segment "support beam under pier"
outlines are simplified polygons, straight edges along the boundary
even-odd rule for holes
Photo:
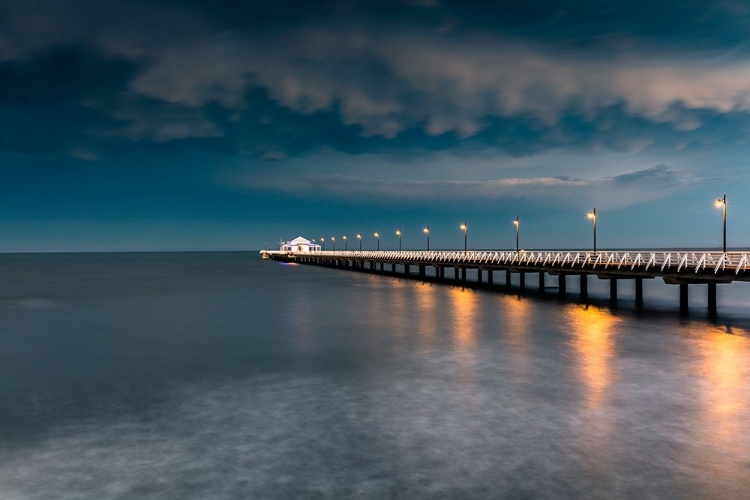
[[[643,278],[635,278],[635,300],[637,308],[643,308]]]
[[[559,298],[562,299],[566,298],[567,294],[566,285],[566,275],[562,274],[560,274],[559,276],[558,274],[559,294]]]
[[[716,283],[708,283],[708,310],[710,314],[715,314],[717,310],[717,302]]]
[[[487,270],[487,281],[488,285],[492,286],[493,284],[493,272],[490,268],[490,270]]]
[[[511,288],[511,272],[508,268],[505,271],[505,286],[506,290],[510,290]]]
[[[483,270],[479,269],[477,271],[477,283],[480,284],[482,283],[482,271]]]
[[[688,283],[679,283],[680,297],[680,314],[688,314]]]
[[[541,294],[545,294],[545,272],[543,271],[539,271],[538,273],[539,289],[539,293]]]
[[[610,279],[610,305],[615,306],[616,306],[617,302],[617,291],[618,293],[617,286],[617,279]]]
[[[525,292],[525,272],[520,272],[519,275],[519,286],[521,293]]]

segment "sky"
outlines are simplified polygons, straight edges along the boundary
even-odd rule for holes
[[[599,248],[721,247],[722,215],[713,202],[726,193],[728,246],[750,247],[750,3],[743,1],[580,1],[475,2],[438,0],[248,1],[0,0],[0,252],[200,250],[256,250],[300,235],[343,247],[343,236],[363,235],[363,248],[375,248],[374,231],[381,233],[381,248],[397,248],[396,229],[403,231],[403,248],[425,248],[424,226],[431,226],[431,248],[463,248],[462,222],[467,222],[468,248],[505,249],[515,247],[514,217],[519,217],[522,248],[590,248],[594,235],[586,213],[596,207]]]

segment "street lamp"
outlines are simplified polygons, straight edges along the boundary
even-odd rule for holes
[[[519,228],[520,224],[519,219],[517,216],[513,221],[516,231],[516,251],[518,254],[519,250]]]
[[[460,225],[460,229],[464,232],[464,251],[467,251],[467,226],[466,222],[465,222]]]
[[[359,241],[359,251],[362,251],[362,238],[361,234],[357,234],[357,237]]]
[[[398,236],[399,240],[399,251],[403,250],[402,249],[402,243],[401,239],[402,233],[400,229],[396,230],[396,235]]]
[[[335,245],[335,237],[331,236],[333,237],[330,238],[332,242],[333,250],[334,251],[336,250]]]
[[[325,249],[325,241],[324,237],[321,237],[320,240],[322,247],[323,252]]]
[[[346,234],[345,236],[344,234],[343,239],[345,243],[345,251],[348,251],[348,240]]]
[[[374,234],[375,237],[377,241],[377,251],[379,251],[379,239],[380,237],[379,232],[376,231]]]
[[[722,199],[717,199],[715,205],[723,209],[723,252],[726,253],[726,221],[727,213],[726,198],[725,194]]]
[[[597,217],[596,213],[596,209],[595,208],[587,214],[588,219],[593,219],[593,223],[594,253],[596,254],[597,250],[596,239]]]
[[[428,226],[424,228],[423,231],[427,236],[427,251],[431,250],[430,249],[430,227]]]

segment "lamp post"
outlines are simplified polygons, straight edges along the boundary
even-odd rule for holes
[[[375,237],[377,241],[377,251],[379,251],[379,241],[380,237],[379,232],[376,231],[374,234]]]
[[[516,251],[518,254],[519,250],[519,228],[520,224],[519,219],[517,216],[513,221],[516,231]]]
[[[460,229],[464,232],[464,251],[467,251],[467,226],[466,222],[465,222],[460,225]]]
[[[427,251],[431,250],[430,249],[430,227],[428,226],[424,228],[423,231],[427,236]]]
[[[320,240],[322,247],[322,251],[325,251],[325,241],[324,237],[321,237]]]
[[[333,237],[330,238],[332,242],[333,251],[337,250],[336,249],[335,244],[335,237],[331,236]]]
[[[343,238],[345,245],[345,251],[348,251],[348,240],[346,235],[344,235]]]
[[[357,237],[359,241],[359,250],[361,253],[362,249],[362,238],[361,234],[357,234]]]
[[[726,225],[727,211],[726,200],[726,196],[724,193],[723,198],[716,200],[716,206],[723,209],[723,252],[726,253]]]
[[[396,235],[398,236],[399,240],[399,251],[403,250],[402,249],[402,243],[401,236],[402,238],[402,233],[400,229],[399,229],[397,230],[396,231]]]
[[[596,235],[597,221],[596,209],[594,208],[593,210],[589,212],[587,216],[589,219],[593,219],[593,238],[594,244],[593,248],[595,255],[597,251]]]

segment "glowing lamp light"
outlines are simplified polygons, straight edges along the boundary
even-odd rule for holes
[[[588,212],[587,217],[588,219],[592,219],[593,221],[593,248],[595,255],[597,252],[596,232],[597,226],[597,218],[596,209],[595,207],[592,211]]]
[[[722,208],[723,212],[723,243],[722,247],[725,254],[726,252],[726,227],[727,211],[726,194],[721,199],[717,199],[715,206],[718,208]]]

